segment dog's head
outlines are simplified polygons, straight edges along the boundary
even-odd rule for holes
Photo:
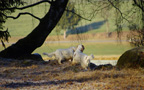
[[[81,44],[77,46],[77,49],[81,51],[82,52],[83,52],[85,48],[84,45]]]

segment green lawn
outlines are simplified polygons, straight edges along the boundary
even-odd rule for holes
[[[90,54],[99,55],[120,55],[126,51],[127,50],[131,49],[132,47],[127,43],[123,43],[119,44],[115,42],[116,43],[111,42],[113,43],[89,43],[85,42],[87,43],[82,43],[85,47],[84,53],[90,55]],[[80,44],[81,43],[58,43],[56,44],[52,43],[48,43],[50,44],[45,44],[41,47],[35,50],[34,53],[38,53],[43,54],[41,53],[45,52],[49,53],[55,51],[57,49],[64,48],[68,48],[72,46],[76,46]]]
[[[89,56],[89,54],[100,55],[120,55],[125,52],[125,51],[130,49],[132,48],[128,43],[124,43],[120,44],[116,42],[114,43],[115,42],[105,43],[97,43],[91,42],[89,43],[85,42],[83,43],[82,43],[85,47],[84,53],[88,54]],[[63,49],[68,48],[72,46],[76,46],[80,44],[79,42],[75,43],[44,43],[41,47],[36,49],[33,53],[38,53],[43,54],[41,53],[45,52],[49,53],[55,51],[57,49],[61,49],[59,48]],[[4,49],[0,43],[0,51]]]

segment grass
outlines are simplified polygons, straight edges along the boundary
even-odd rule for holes
[[[85,47],[84,53],[88,55],[92,54],[96,56],[103,56],[116,55],[120,55],[126,51],[127,50],[131,49],[132,47],[127,43],[117,44],[119,43],[112,43],[114,42],[110,43],[92,43],[84,42],[82,43]],[[48,43],[50,44],[45,44],[41,47],[35,50],[33,53],[40,53],[43,57],[47,57],[48,56],[43,56],[42,53],[45,52],[49,53],[55,51],[57,49],[62,48],[60,49],[64,48],[68,48],[72,46],[77,46],[78,44],[82,44],[80,43]]]
[[[106,39],[105,34],[101,33],[103,34],[92,35],[94,34],[83,34],[78,36],[76,35],[68,36],[67,39],[63,39],[63,36],[50,36],[45,40],[50,43],[46,43],[46,41],[41,47],[36,49],[33,53],[38,53],[42,55],[45,59],[45,57],[48,57],[41,54],[45,52],[49,53],[61,48],[62,49],[68,48],[72,46],[76,46],[80,44],[83,44],[85,47],[84,53],[86,53],[88,55],[92,54],[95,55],[96,58],[106,58],[104,59],[109,58],[109,59],[113,57],[114,57],[118,58],[121,54],[128,50],[132,48],[129,44],[128,42],[121,42],[123,43],[115,42],[86,42],[86,40],[99,40],[97,41],[106,40],[104,41],[111,40],[115,40],[116,38],[116,34],[115,36],[116,32],[111,38],[107,38]],[[16,42],[19,38],[17,37],[13,37],[12,39],[11,37],[10,43],[12,43]],[[61,43],[60,42],[54,43],[50,42],[53,41],[71,41],[67,43]],[[3,50],[4,49],[0,43],[0,50]],[[6,44],[6,46],[12,45],[10,44]],[[124,37],[123,39],[125,39]],[[75,43],[74,41],[75,39]],[[109,57],[110,56],[112,57]]]

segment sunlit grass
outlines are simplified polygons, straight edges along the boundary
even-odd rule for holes
[[[84,53],[88,54],[88,55],[92,54],[96,56],[100,56],[115,55],[120,55],[125,52],[125,51],[131,49],[132,47],[128,44],[130,43],[124,42],[120,43],[116,42],[102,42],[104,43],[100,42],[99,43],[93,42],[72,42],[74,41],[67,43],[58,43],[60,42],[54,43],[44,43],[41,47],[36,49],[33,53],[36,53],[43,54],[41,53],[45,52],[49,53],[55,51],[57,49],[63,49],[68,48],[72,46],[76,46],[80,44],[83,44],[85,47]],[[2,47],[1,43],[0,46],[0,50],[2,50],[5,48],[3,47]],[[6,44],[7,46],[11,45],[11,42],[10,44]]]
[[[103,56],[116,55],[116,56],[117,57],[113,57],[113,59],[116,58],[120,57],[118,56],[117,55],[121,55],[123,53],[127,50],[131,49],[132,48],[128,43],[124,43],[120,44],[112,42],[113,43],[91,43],[85,42],[83,43],[51,43],[45,44],[41,47],[35,50],[33,53],[38,53],[43,54],[41,53],[45,52],[49,53],[55,51],[57,49],[59,49],[68,48],[72,46],[76,46],[80,44],[83,44],[85,47],[84,53],[88,55],[92,54],[96,56]],[[111,58],[112,60],[112,56]]]

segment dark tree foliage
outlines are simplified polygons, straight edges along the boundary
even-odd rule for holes
[[[8,37],[10,37],[10,35],[8,31],[8,29],[4,31],[3,28],[4,30],[3,23],[5,23],[7,18],[6,16],[9,14],[10,14],[15,11],[15,8],[10,8],[13,7],[17,7],[24,4],[25,3],[21,0],[0,0],[0,39],[3,46],[5,47],[3,40],[4,41],[8,41]]]
[[[60,29],[57,30],[57,32],[60,32],[62,28],[64,31],[64,38],[66,38],[67,34],[66,36],[66,31],[69,29],[74,29],[74,25],[75,27],[81,19],[82,18],[75,14],[76,12],[75,7],[73,2],[69,2],[67,6],[67,8],[62,17],[58,23],[57,25]]]
[[[58,24],[60,26],[61,26],[62,29],[70,29],[74,27],[74,25],[77,25],[81,18],[73,13],[73,12],[77,12],[75,10],[74,3],[68,3],[68,7],[66,8],[70,11],[65,11],[63,15],[63,16]]]

